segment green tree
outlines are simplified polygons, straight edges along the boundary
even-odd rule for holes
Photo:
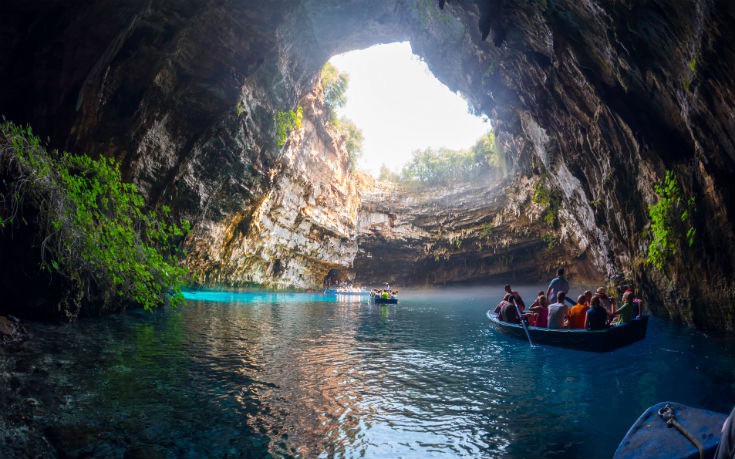
[[[345,105],[346,101],[345,95],[349,82],[349,78],[347,74],[341,72],[335,67],[331,63],[327,62],[322,69],[320,83],[323,89],[323,94],[324,105],[327,111],[330,123],[336,128],[338,132],[345,140],[345,145],[349,158],[350,169],[354,170],[357,161],[362,151],[364,137],[362,131],[357,127],[353,121],[343,117],[338,119],[337,114],[337,110]]]
[[[337,123],[337,109],[344,106],[346,102],[345,93],[347,89],[349,81],[348,75],[341,72],[328,61],[322,69],[320,81],[324,94],[324,104],[327,110],[331,123]]]
[[[350,170],[354,170],[357,162],[362,152],[363,143],[364,137],[362,131],[356,126],[354,122],[342,116],[336,123],[335,126],[340,134],[345,140],[345,147],[349,157]]]
[[[494,133],[491,131],[477,140],[473,146],[465,150],[453,150],[445,148],[434,149],[430,148],[413,152],[412,160],[403,168],[400,175],[402,180],[418,184],[429,185],[443,184],[476,178],[484,174],[501,175],[505,173],[505,161],[501,151],[495,143]]]
[[[391,171],[387,165],[384,163],[380,166],[378,179],[384,180],[388,181],[397,182],[400,180],[400,175],[395,173]]]
[[[482,167],[486,167],[502,175],[506,173],[507,167],[505,157],[496,141],[494,131],[490,131],[484,135],[473,145],[472,150],[475,156],[475,161]]]

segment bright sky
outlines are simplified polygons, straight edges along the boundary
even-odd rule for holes
[[[364,134],[363,153],[358,163],[358,168],[364,169],[377,176],[381,164],[385,163],[393,172],[398,172],[412,157],[412,152],[418,149],[445,147],[453,149],[469,148],[490,128],[490,123],[468,113],[467,102],[436,79],[427,66],[418,56],[414,55],[408,42],[379,45],[335,56],[329,61],[342,72],[349,74],[349,83],[346,95],[346,104],[338,113],[354,121]]]

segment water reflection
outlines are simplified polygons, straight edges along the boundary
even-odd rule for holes
[[[399,305],[382,306],[363,301],[341,301],[332,296],[295,294],[240,294],[233,292],[195,293],[181,310],[129,314],[82,322],[74,326],[49,329],[48,336],[38,337],[43,349],[27,350],[28,358],[66,362],[50,376],[50,389],[64,394],[72,401],[59,409],[61,423],[82,423],[122,456],[126,448],[139,443],[158,445],[171,455],[181,457],[321,457],[325,458],[464,457],[609,457],[631,423],[648,405],[668,399],[725,412],[735,398],[735,367],[731,347],[724,348],[696,333],[652,319],[647,340],[611,353],[595,354],[545,347],[530,348],[525,342],[494,333],[483,318],[494,293],[486,289],[446,292],[403,292]],[[532,285],[520,293],[530,298],[540,287]]]

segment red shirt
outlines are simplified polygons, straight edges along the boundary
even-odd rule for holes
[[[547,328],[548,326],[548,307],[545,306],[541,306],[541,310],[539,311],[535,326],[541,328]]]
[[[510,294],[514,296],[516,304],[521,312],[525,310],[525,305],[520,295],[517,291],[512,291],[511,289]]]

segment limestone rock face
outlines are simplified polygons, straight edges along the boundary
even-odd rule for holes
[[[217,221],[210,220],[199,226],[189,240],[188,262],[196,279],[204,285],[246,286],[252,284],[281,288],[309,288],[320,286],[330,269],[350,267],[357,251],[356,232],[359,198],[342,138],[328,123],[322,104],[321,93],[318,91],[302,100],[303,114],[302,128],[291,134],[279,162],[270,172],[271,187],[256,203]]]
[[[630,1],[320,0],[249,2],[238,1],[200,2],[183,0],[43,1],[5,0],[0,9],[0,111],[14,121],[27,122],[57,145],[75,151],[112,155],[122,160],[126,176],[137,183],[153,206],[168,205],[193,222],[190,263],[201,281],[220,284],[258,282],[281,286],[310,284],[332,265],[345,267],[356,252],[355,265],[372,271],[366,254],[378,250],[380,219],[394,218],[392,252],[427,265],[423,282],[441,282],[502,272],[495,260],[482,268],[462,268],[448,250],[450,264],[429,276],[431,251],[418,244],[422,234],[456,219],[446,234],[479,233],[463,221],[488,222],[489,216],[467,219],[458,214],[507,209],[505,204],[479,211],[468,194],[489,197],[483,189],[449,191],[450,207],[432,222],[408,216],[432,208],[406,196],[396,198],[403,213],[394,216],[369,198],[357,229],[358,207],[348,176],[334,172],[326,182],[311,183],[321,173],[306,167],[332,168],[317,160],[320,141],[308,127],[279,147],[273,115],[302,105],[307,112],[320,67],[333,54],[378,43],[408,39],[440,80],[466,96],[475,109],[491,117],[498,133],[507,139],[518,172],[547,179],[561,195],[559,218],[562,241],[576,241],[572,254],[583,254],[601,273],[635,278],[655,312],[706,328],[732,328],[735,299],[735,232],[733,227],[735,154],[734,9],[731,1]],[[671,255],[663,274],[642,262],[651,239],[647,207],[658,200],[654,188],[668,170],[675,172],[686,196],[696,198],[695,242]],[[320,202],[342,200],[336,209]]]
[[[570,237],[551,236],[553,229],[544,219],[546,207],[533,201],[533,180],[525,177],[504,180],[489,178],[450,187],[432,187],[427,189],[407,190],[388,183],[375,182],[361,188],[362,203],[358,225],[358,253],[353,267],[360,281],[377,285],[387,281],[400,286],[427,286],[494,281],[520,283],[542,279],[556,267],[568,265],[568,272],[578,280],[599,278],[599,273],[586,257],[586,247],[579,241]]]

